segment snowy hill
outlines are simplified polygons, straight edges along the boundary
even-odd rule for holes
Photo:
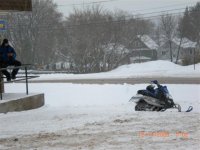
[[[200,75],[200,64],[197,64],[196,66],[196,70],[194,70],[194,66],[193,65],[187,66],[181,66],[168,61],[165,61],[159,60],[157,61],[152,61],[143,63],[139,63],[127,65],[124,65],[110,72],[111,73],[122,74],[126,74],[134,76],[140,76],[138,75],[145,76],[184,76],[184,77],[192,74],[192,76],[199,75]]]

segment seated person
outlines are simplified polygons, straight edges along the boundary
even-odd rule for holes
[[[21,62],[17,60],[16,59],[16,53],[14,49],[14,48],[9,45],[8,39],[4,39],[1,46],[0,47],[0,68],[5,68],[9,66],[21,66]],[[16,69],[13,69],[11,74],[6,70],[2,70],[1,72],[6,76],[7,80],[7,81],[11,81],[11,77],[12,79],[16,79],[16,76],[18,72],[19,68],[14,68]]]

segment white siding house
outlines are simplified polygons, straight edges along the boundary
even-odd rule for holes
[[[159,47],[156,43],[150,36],[146,35],[138,35],[137,38],[129,48],[131,52],[130,63],[140,62],[144,62],[153,60],[157,59],[157,50]]]
[[[182,40],[179,38],[173,38],[172,41],[172,50],[173,60],[175,61],[177,57],[178,53],[178,49],[179,51],[179,60],[182,60],[187,57],[188,58],[192,58],[194,55],[194,50],[196,49],[197,43],[195,42],[193,42],[186,38],[182,38]],[[168,45],[167,41],[163,41],[157,52],[158,59],[169,60],[170,60],[170,52],[169,43]]]

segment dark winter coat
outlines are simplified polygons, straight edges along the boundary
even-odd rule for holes
[[[14,48],[9,45],[7,46],[1,46],[0,49],[0,62],[8,63],[14,61],[16,58],[16,53],[14,49]],[[10,52],[12,55],[13,56],[9,56]]]

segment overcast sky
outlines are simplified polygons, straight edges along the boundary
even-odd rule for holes
[[[56,2],[58,6],[58,10],[64,14],[64,16],[68,16],[70,12],[72,12],[74,7],[77,8],[83,8],[89,6],[91,6],[94,1],[94,4],[100,4],[106,9],[112,11],[119,9],[127,11],[133,14],[144,14],[145,17],[157,15],[159,14],[154,12],[157,12],[169,10],[170,10],[169,13],[183,12],[185,7],[188,6],[194,6],[199,0],[54,0],[55,4]],[[179,10],[174,10],[174,9],[178,9]],[[150,13],[152,14],[147,14]]]

